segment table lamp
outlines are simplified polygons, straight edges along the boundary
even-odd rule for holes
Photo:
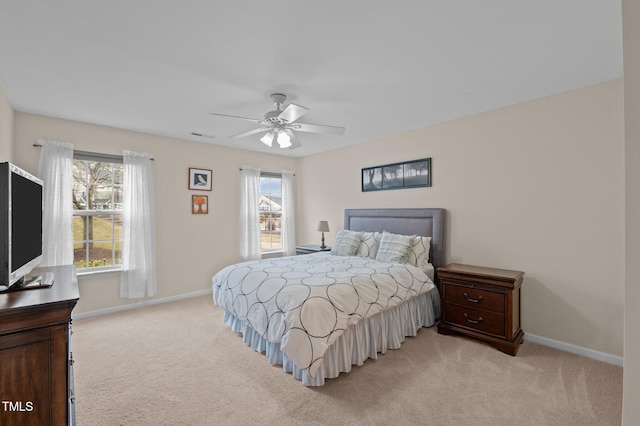
[[[328,223],[328,221],[319,221],[318,228],[317,226],[317,231],[322,232],[321,244],[320,248],[325,250],[326,246],[325,245],[324,232],[328,232],[330,231]]]

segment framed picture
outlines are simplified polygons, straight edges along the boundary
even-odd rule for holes
[[[406,162],[389,164],[385,165],[366,168],[362,169],[361,177],[362,181],[361,188],[362,192],[420,187],[431,187],[431,158],[425,158]]]
[[[192,214],[208,214],[209,207],[208,204],[208,195],[192,195]]]
[[[188,189],[193,190],[203,190],[212,191],[212,170],[205,169],[189,168],[189,178]]]
[[[418,187],[431,187],[431,158],[422,159],[403,163],[404,172],[403,177],[403,188]]]

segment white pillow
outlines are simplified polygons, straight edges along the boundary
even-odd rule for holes
[[[417,267],[424,270],[429,267],[429,260],[431,237],[416,236],[412,238],[410,250],[407,263]]]
[[[389,263],[406,263],[410,252],[412,236],[410,236],[395,234],[383,231],[376,257],[377,261]]]
[[[331,250],[331,254],[339,256],[354,256],[360,244],[361,238],[361,234],[357,232],[346,230],[342,230],[337,233],[336,239],[333,245]]]
[[[378,251],[380,239],[382,234],[381,232],[363,232],[359,246],[356,252],[356,256],[365,257],[375,259]]]

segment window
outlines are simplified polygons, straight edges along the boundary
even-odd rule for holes
[[[74,263],[79,271],[119,270],[122,260],[123,234],[122,230],[123,212],[123,170],[122,157],[96,154],[85,155],[74,151],[73,172],[73,221]]]
[[[281,232],[282,196],[282,178],[280,174],[262,172],[260,179],[260,193],[259,202],[261,245],[261,252],[267,252],[282,251]]]

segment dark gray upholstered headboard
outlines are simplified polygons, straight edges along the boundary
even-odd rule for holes
[[[436,269],[444,264],[445,259],[444,242],[445,216],[445,209],[435,208],[393,208],[391,209],[346,209],[344,217],[344,229],[355,231],[378,232],[385,231],[398,234],[428,236],[432,238],[430,254],[431,262]]]

